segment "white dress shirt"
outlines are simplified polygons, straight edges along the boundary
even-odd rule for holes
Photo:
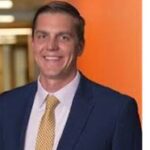
[[[45,104],[45,99],[48,94],[51,95],[55,95],[58,99],[60,102],[58,106],[56,107],[55,112],[56,125],[55,128],[55,134],[54,145],[53,150],[56,150],[61,136],[67,120],[69,114],[73,99],[80,81],[80,75],[78,71],[74,79],[68,84],[64,87],[58,91],[54,93],[49,93],[44,89],[40,83],[39,79],[38,82],[38,86],[34,101],[31,112],[27,128],[26,133],[25,141],[24,150],[35,150],[36,139],[38,131],[40,124],[41,119],[45,111],[45,107],[46,103]]]

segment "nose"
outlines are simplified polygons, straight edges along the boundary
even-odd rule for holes
[[[47,42],[47,50],[51,51],[58,50],[58,43],[56,38],[54,37],[53,37],[49,38],[49,40]]]

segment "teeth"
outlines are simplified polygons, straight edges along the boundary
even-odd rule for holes
[[[52,56],[45,56],[45,59],[50,60],[58,60],[59,58],[60,57]]]

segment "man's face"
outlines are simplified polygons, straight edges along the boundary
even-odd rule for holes
[[[40,69],[41,76],[45,78],[54,79],[62,79],[76,72],[76,65],[77,57],[80,55],[81,51],[81,44],[78,40],[75,27],[76,19],[69,15],[70,14],[60,13],[51,13],[47,12],[49,13],[44,13],[39,15],[37,20],[32,43],[34,51],[34,55],[36,62],[38,65]]]

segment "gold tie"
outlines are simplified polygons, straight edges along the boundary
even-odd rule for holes
[[[46,109],[44,114],[41,120],[41,121],[37,137],[36,144],[36,150],[52,150],[54,142],[55,132],[55,119],[54,112],[55,108],[59,102],[57,98],[54,96],[47,96],[46,101],[47,101],[46,104]]]

